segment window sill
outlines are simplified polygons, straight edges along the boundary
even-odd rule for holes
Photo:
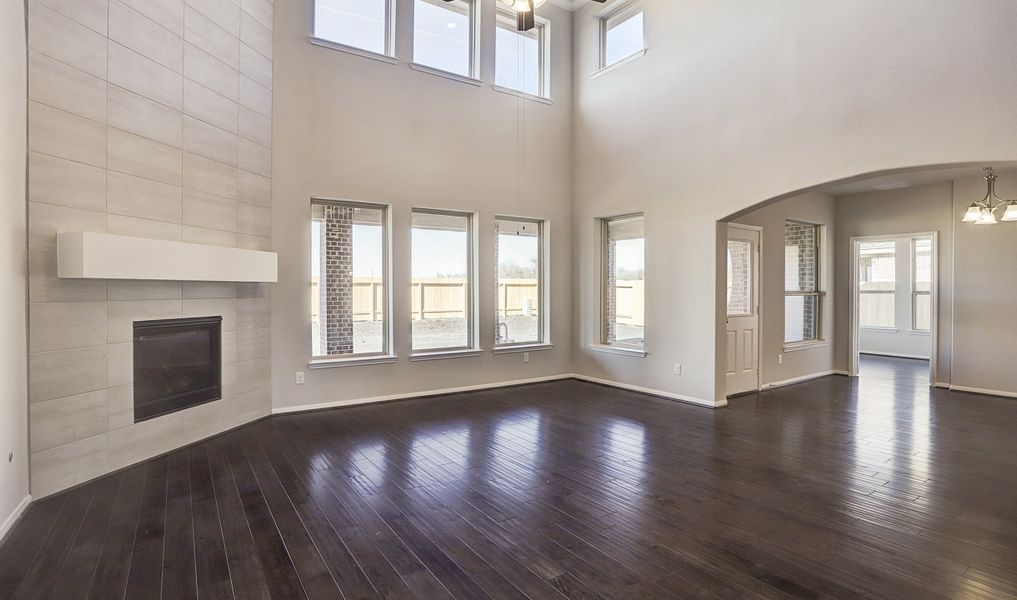
[[[596,79],[614,70],[632,62],[645,55],[648,50],[645,48],[632,54],[625,58],[621,59],[590,74],[590,79]]]
[[[629,356],[641,358],[646,357],[648,353],[644,350],[632,347],[605,345],[607,344],[593,344],[588,347],[588,349],[594,352]]]
[[[390,64],[397,64],[398,60],[396,57],[346,45],[317,37],[310,36],[309,40],[311,44],[330,49],[344,52],[358,56],[371,59]]]
[[[548,350],[554,349],[554,344],[523,344],[521,345],[495,347],[493,351],[494,355],[512,354]]]
[[[786,354],[787,353],[829,346],[832,342],[825,340],[818,340],[814,341],[810,341],[784,345],[783,350]]]
[[[464,350],[441,351],[435,352],[425,352],[413,354],[409,357],[411,362],[439,360],[482,356],[485,350],[469,349]]]
[[[549,105],[553,104],[552,99],[505,87],[496,85],[491,88],[498,92],[533,101]]]
[[[312,370],[332,368],[384,364],[392,364],[397,362],[398,357],[395,355],[374,355],[367,356],[344,358],[338,358],[318,359],[312,360],[307,364],[308,368]]]
[[[410,63],[410,68],[414,70],[433,75],[479,87],[485,83],[482,80],[472,77],[446,71],[417,63]]]
[[[931,332],[928,330],[908,330],[905,332],[909,335],[930,336]]]
[[[892,327],[870,326],[859,327],[861,331],[879,332],[886,333],[899,333],[900,329]]]

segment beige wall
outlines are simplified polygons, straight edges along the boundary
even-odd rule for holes
[[[761,385],[766,385],[819,374],[826,374],[834,369],[835,315],[844,305],[837,301],[839,285],[834,273],[834,252],[839,239],[835,226],[835,199],[828,194],[813,192],[783,200],[739,217],[734,222],[762,227],[760,283],[760,353]],[[822,254],[820,261],[821,312],[820,329],[821,342],[817,345],[784,351],[784,290],[785,286],[784,243],[784,222],[789,219],[823,225]],[[783,355],[783,365],[778,362],[778,355]]]
[[[309,44],[312,2],[276,3],[276,88],[273,221],[275,249],[280,253],[280,281],[273,291],[272,319],[274,407],[281,409],[571,373],[570,279],[571,217],[571,30],[569,13],[548,4],[540,12],[551,20],[552,105],[534,102],[493,90],[494,1],[481,3],[481,87],[410,69],[412,0],[398,0],[397,65]],[[495,334],[494,216],[502,214],[550,219],[551,338],[555,349],[533,353],[528,364],[518,355],[497,355],[410,363],[410,213],[412,206],[476,211],[479,219],[479,326],[482,348],[491,349]],[[310,309],[310,197],[315,196],[392,204],[394,319],[396,364],[352,367],[306,371],[311,352]],[[295,372],[307,371],[305,385],[295,385]]]
[[[930,4],[923,0],[901,0],[888,12],[884,2],[774,2],[645,0],[647,55],[598,78],[588,77],[597,67],[597,11],[609,8],[591,2],[575,14],[575,209],[576,371],[707,401],[723,401],[723,370],[715,353],[723,334],[716,221],[770,198],[877,170],[987,159],[1015,159],[1017,125],[1012,102],[1017,83],[1011,64],[1017,45],[1009,24],[1017,21],[1017,4],[1004,0]],[[647,218],[647,358],[597,354],[586,349],[598,328],[598,259],[595,217],[644,210]],[[674,362],[684,363],[683,376],[673,376]]]
[[[28,478],[27,393],[25,284],[26,260],[25,174],[26,120],[26,51],[24,9],[21,0],[10,0],[0,4],[0,272],[8,274],[0,290],[0,339],[4,342],[0,346],[0,537],[13,512],[29,493]]]
[[[1014,317],[1017,296],[1017,223],[1003,223],[993,226],[977,226],[959,222],[970,203],[983,197],[985,193],[985,182],[977,177],[958,179],[954,182],[953,221],[956,225],[955,234],[954,273],[955,287],[953,296],[954,310],[953,367],[951,383],[955,386],[1002,393],[1017,396],[1017,371],[1014,367],[1014,360],[1017,355],[1017,321]],[[996,191],[1004,198],[1017,198],[1017,170],[1000,172]]]
[[[836,218],[837,240],[836,250],[837,304],[844,309],[837,314],[835,336],[838,341],[835,357],[835,368],[846,371],[849,367],[850,339],[851,249],[850,238],[868,236],[932,232],[939,232],[939,319],[938,337],[939,343],[937,380],[948,384],[951,380],[954,281],[953,276],[954,221],[952,208],[953,184],[948,181],[902,189],[871,192],[838,196],[836,204]]]
[[[271,0],[193,0],[72,2],[64,0],[29,1],[29,376],[32,494],[43,496],[269,413],[270,409],[268,296],[266,286],[139,281],[67,280],[56,278],[56,232],[91,231],[247,248],[270,247],[272,8]],[[223,315],[224,399],[135,425],[133,418],[132,322],[139,319]]]

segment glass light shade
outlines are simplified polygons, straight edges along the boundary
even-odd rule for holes
[[[996,224],[997,220],[995,216],[992,211],[987,208],[982,208],[980,217],[976,223],[976,225],[983,225]]]
[[[962,222],[973,223],[978,221],[981,215],[981,209],[977,204],[973,204],[968,207]]]
[[[529,6],[526,0],[499,0],[502,4],[518,12],[529,12]],[[547,0],[533,0],[534,8],[538,8],[547,2]]]
[[[1007,206],[1006,210],[1001,220],[1006,222],[1017,221],[1017,201],[1010,201]]]

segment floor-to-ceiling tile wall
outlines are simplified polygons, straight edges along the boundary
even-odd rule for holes
[[[32,491],[39,497],[269,413],[271,405],[270,380],[269,286],[263,285],[140,281],[62,280],[56,277],[56,232],[88,231],[265,250],[271,248],[271,167],[274,4],[267,0],[31,0],[28,5],[29,101],[29,379]],[[209,315],[223,315],[224,399],[136,425],[132,419],[132,322],[137,320]]]

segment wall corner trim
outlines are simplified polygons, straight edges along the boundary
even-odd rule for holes
[[[0,527],[0,542],[2,542],[6,536],[16,523],[27,508],[31,502],[32,498],[31,494],[25,496],[3,523]]]

